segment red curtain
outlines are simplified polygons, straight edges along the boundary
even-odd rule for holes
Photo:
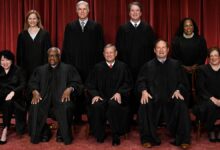
[[[197,22],[200,32],[207,40],[208,47],[215,46],[220,46],[220,0],[146,0],[139,0],[143,6],[142,16],[143,20],[151,24],[158,36],[167,40],[170,42],[174,35],[181,19],[185,17],[192,17]],[[44,28],[50,32],[52,42],[53,46],[57,46],[62,48],[63,35],[66,24],[71,21],[77,18],[76,13],[75,5],[78,0],[0,0],[0,49],[11,49],[14,53],[16,50],[16,46],[18,33],[23,29],[25,14],[31,9],[36,9],[41,15]],[[115,35],[120,24],[124,24],[129,19],[127,6],[132,0],[88,0],[90,7],[90,12],[89,17],[97,21],[103,26],[106,43],[113,42],[115,41]]]

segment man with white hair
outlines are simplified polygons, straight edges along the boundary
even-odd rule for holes
[[[48,142],[51,136],[51,133],[49,127],[46,122],[48,114],[52,113],[55,117],[58,122],[59,127],[57,131],[57,142],[64,142],[64,144],[70,144],[73,138],[72,135],[71,123],[73,116],[73,106],[74,102],[73,100],[74,96],[79,94],[81,90],[81,79],[78,73],[74,67],[60,62],[61,54],[60,49],[53,47],[48,50],[48,64],[39,67],[35,70],[30,79],[28,86],[33,96],[32,97],[30,109],[29,114],[29,133],[31,137],[31,142],[35,144],[42,142]]]
[[[88,74],[91,70],[95,64],[102,60],[102,52],[104,45],[103,31],[100,25],[94,21],[88,19],[89,9],[89,4],[85,1],[79,1],[76,5],[76,12],[78,16],[78,19],[67,24],[65,29],[63,45],[62,57],[62,61],[68,64],[70,64],[76,67],[79,72],[83,82],[85,82],[86,79]],[[80,119],[81,112],[79,111],[82,111],[84,106],[83,105],[84,97],[83,94],[77,104],[78,106],[78,111],[74,112],[76,113],[76,119]]]

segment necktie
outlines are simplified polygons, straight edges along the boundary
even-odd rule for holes
[[[137,24],[135,22],[134,27],[137,28]]]
[[[114,66],[111,64],[109,64],[109,68],[112,68]]]
[[[85,22],[82,21],[81,24],[82,32],[84,32]]]

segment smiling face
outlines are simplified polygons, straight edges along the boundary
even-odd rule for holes
[[[60,61],[60,55],[57,50],[55,50],[51,49],[48,53],[48,63],[52,66],[56,66]]]
[[[81,3],[79,4],[78,4],[76,9],[78,9],[76,11],[80,20],[86,20],[84,19],[88,18],[89,8],[88,9],[88,4],[86,3]]]
[[[157,58],[162,59],[163,59],[167,58],[169,50],[169,49],[166,42],[162,40],[157,42],[155,47],[154,50],[155,53]]]
[[[130,19],[135,22],[139,21],[141,19],[141,15],[142,15],[140,7],[136,5],[131,5],[129,13]]]
[[[36,14],[35,13],[31,13],[33,14],[30,14],[27,21],[29,26],[30,27],[34,27],[38,26],[38,23],[39,21]]]
[[[214,50],[210,53],[209,60],[210,65],[219,65],[220,63],[220,59],[219,52],[216,50]]]
[[[117,52],[114,46],[109,47],[105,48],[103,53],[105,60],[109,63],[110,63],[114,62],[117,55]]]
[[[4,70],[9,70],[12,64],[12,61],[8,59],[3,56],[1,58],[1,66],[2,66]]]
[[[193,31],[194,33],[194,28],[193,24],[191,20],[185,20],[183,27],[184,25],[183,29],[184,27],[184,33],[187,35],[192,35]]]

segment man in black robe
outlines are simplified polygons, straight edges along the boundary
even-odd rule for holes
[[[73,116],[73,95],[76,95],[80,93],[81,81],[79,74],[73,66],[62,63],[60,61],[61,54],[59,48],[53,47],[48,50],[48,64],[38,67],[34,72],[29,82],[29,88],[33,95],[30,108],[29,117],[29,130],[31,138],[31,143],[36,143],[49,141],[51,134],[48,126],[46,122],[49,113],[53,114],[58,122],[57,141],[64,141],[65,144],[70,144],[73,138],[72,136],[71,123]]]
[[[153,30],[150,25],[146,23],[141,20],[142,10],[141,4],[138,2],[131,2],[129,5],[129,11],[130,21],[123,25],[119,27],[116,38],[116,47],[118,51],[118,58],[126,63],[131,70],[133,78],[135,82],[137,77],[137,72],[139,72],[141,66],[147,61],[151,60],[154,56],[153,47],[154,47],[154,43],[156,39],[156,36]],[[137,100],[137,96],[134,95],[134,91],[131,94],[132,99],[131,103],[132,111],[133,114],[137,112],[138,106]]]
[[[97,142],[104,143],[105,132],[106,118],[109,122],[112,132],[113,141],[112,139],[112,145],[120,145],[120,135],[125,134],[128,130],[129,126],[128,119],[128,113],[129,93],[132,87],[132,78],[130,73],[126,64],[120,61],[116,60],[117,52],[115,46],[111,44],[105,45],[104,52],[105,61],[98,63],[94,68],[87,79],[86,86],[88,90],[90,96],[89,101],[89,112],[88,110],[89,117],[89,121],[92,133],[97,138]]]
[[[99,62],[102,58],[102,51],[104,46],[104,42],[103,33],[101,26],[97,23],[89,19],[88,18],[89,10],[89,6],[87,2],[83,1],[79,1],[76,5],[76,11],[78,15],[78,19],[66,25],[64,36],[63,46],[62,57],[62,61],[68,64],[74,65],[79,72],[79,73],[82,78],[83,83],[84,83],[89,73],[95,64]],[[84,95],[81,95],[76,104],[78,109],[77,108],[76,113],[75,119],[78,120],[82,119],[80,117],[83,112],[81,111],[86,108],[84,108],[83,104],[85,101]]]
[[[190,124],[186,102],[188,93],[188,84],[186,76],[183,70],[178,61],[168,58],[167,57],[169,50],[167,42],[160,40],[156,43],[154,51],[157,57],[153,59],[145,64],[142,68],[138,76],[137,83],[137,90],[141,95],[139,111],[140,123],[140,134],[141,142],[144,147],[150,147],[153,145],[159,145],[161,142],[159,138],[156,133],[156,130],[159,123],[165,122],[174,139],[172,144],[181,146],[184,149],[189,147],[190,141]]]

